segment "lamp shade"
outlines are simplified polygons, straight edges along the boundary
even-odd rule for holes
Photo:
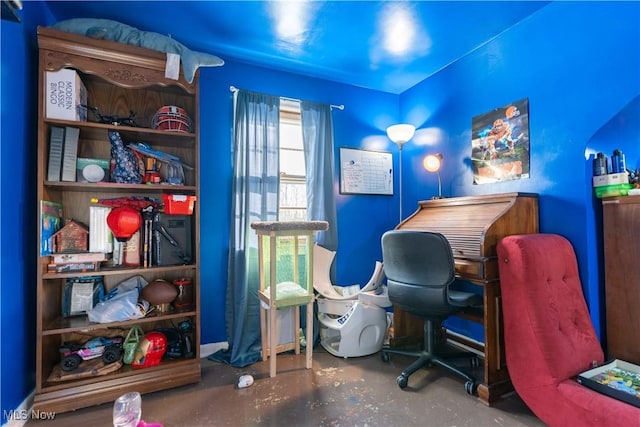
[[[400,146],[411,139],[415,132],[415,127],[410,124],[397,124],[388,127],[386,131],[389,139]]]
[[[439,153],[437,154],[427,155],[423,161],[423,165],[424,169],[430,172],[436,172],[440,169],[442,162],[443,156]]]
[[[118,207],[111,210],[107,217],[107,224],[118,241],[123,242],[129,239],[139,230],[142,223],[142,220],[140,212],[130,207],[124,206],[126,207]]]

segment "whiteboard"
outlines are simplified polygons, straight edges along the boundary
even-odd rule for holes
[[[392,154],[388,152],[375,151],[359,149],[344,148],[340,148],[340,194],[360,194],[393,195],[393,173]]]

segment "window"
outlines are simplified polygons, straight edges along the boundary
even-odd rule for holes
[[[306,196],[306,180],[305,163],[303,147],[300,108],[299,101],[282,100],[280,110],[280,171],[279,220],[283,221],[292,220],[302,221],[306,220],[307,201]]]

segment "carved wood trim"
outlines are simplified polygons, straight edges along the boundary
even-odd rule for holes
[[[166,53],[125,44],[93,39],[87,37],[43,27],[38,27],[38,42],[40,50],[46,59],[43,65],[45,70],[52,71],[71,66],[85,73],[97,75],[114,84],[129,88],[140,88],[156,85],[164,87],[173,86],[178,86],[190,94],[194,94],[196,90],[195,84],[189,84],[181,72],[178,80],[167,79],[165,75]]]

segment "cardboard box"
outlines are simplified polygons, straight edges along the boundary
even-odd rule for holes
[[[87,105],[87,93],[86,88],[77,72],[71,69],[63,69],[53,72],[46,72],[45,100],[46,104],[45,109],[46,118],[55,119],[77,121],[87,121],[87,109],[81,105]]]
[[[605,175],[595,176],[593,178],[593,187],[597,187],[604,186],[619,184],[629,184],[628,173],[626,172],[621,173],[609,174]]]

